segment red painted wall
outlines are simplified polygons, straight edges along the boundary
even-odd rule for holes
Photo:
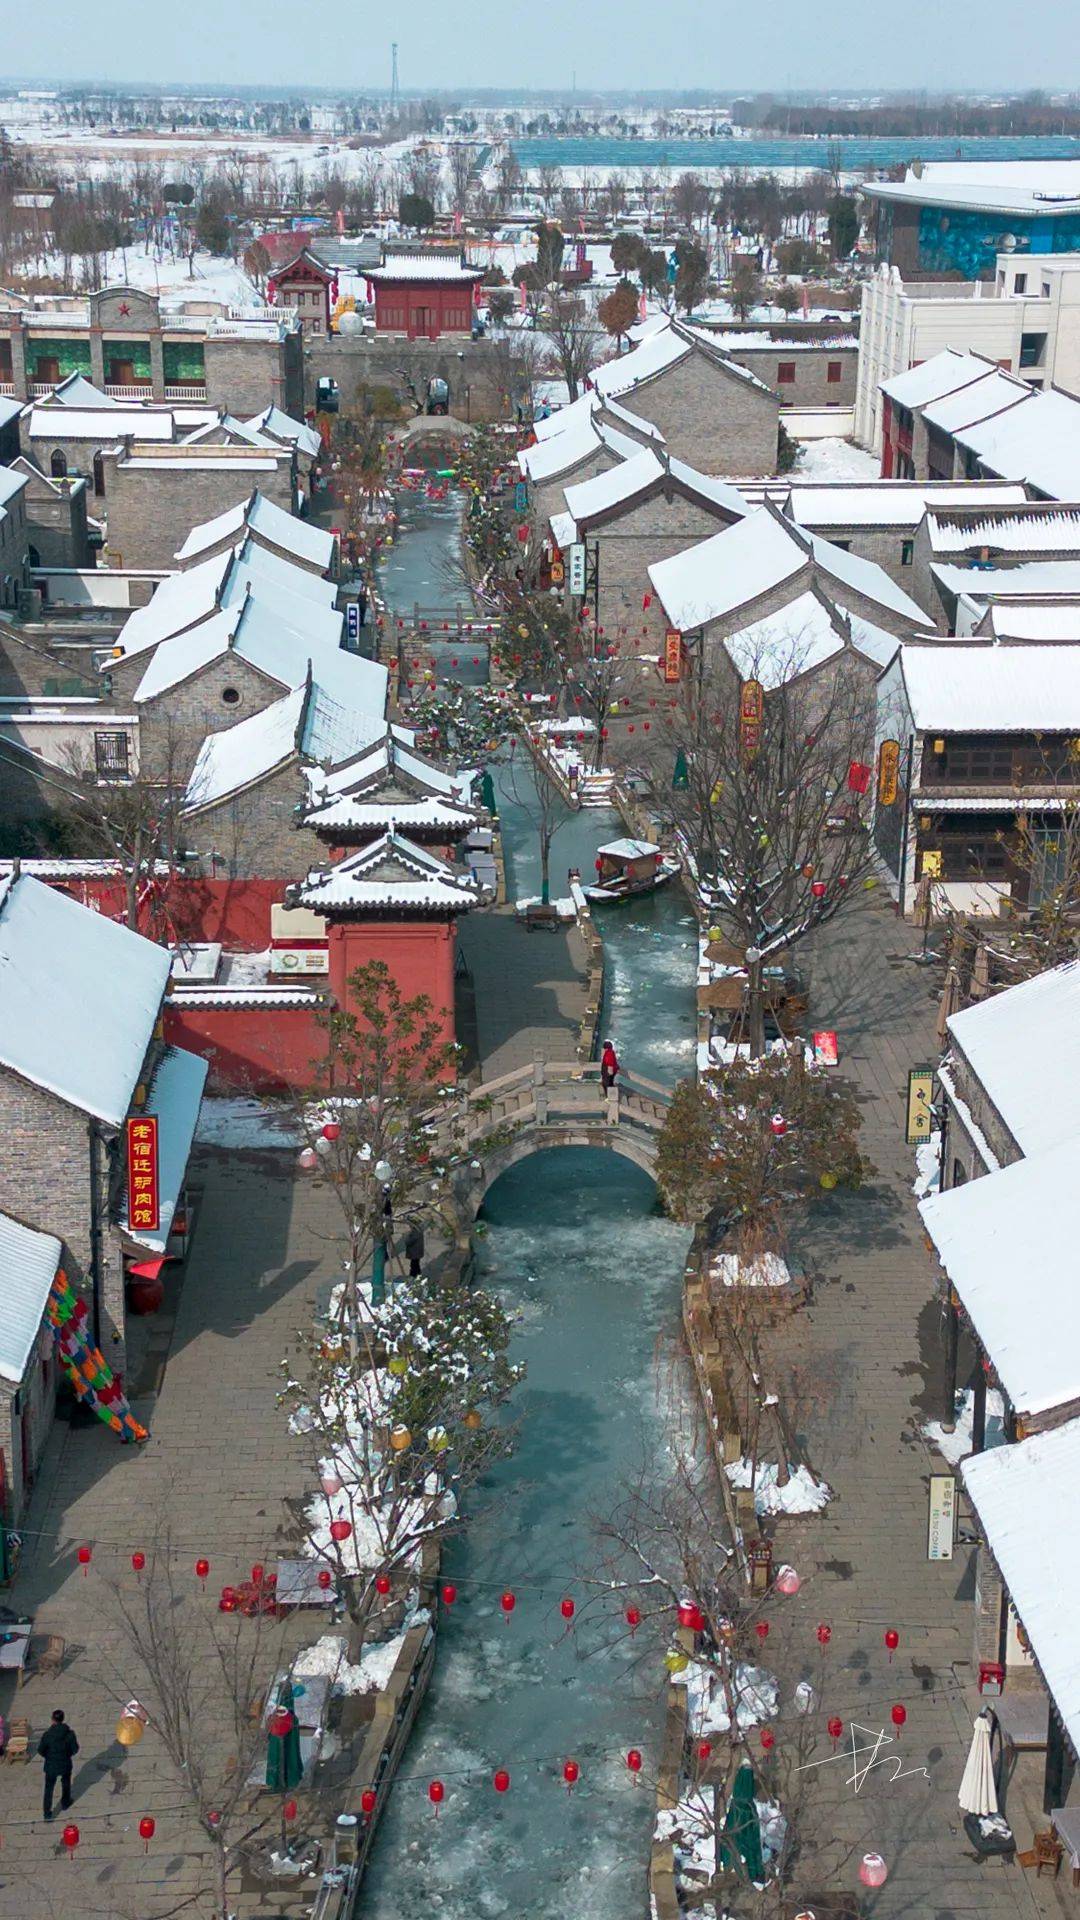
[[[205,1057],[209,1063],[208,1090],[218,1092],[269,1093],[309,1086],[314,1063],[325,1048],[326,1038],[309,1009],[179,1008],[165,1001],[165,1040]]]
[[[447,333],[463,336],[471,333],[474,298],[472,284],[467,282],[446,283],[403,280],[396,283],[374,282],[377,332],[406,332],[408,339],[423,338],[435,339]]]
[[[179,936],[194,941],[217,941],[232,951],[260,952],[270,944],[270,906],[282,900],[286,883],[283,879],[206,879],[176,876],[166,883],[165,909]],[[49,882],[72,898],[121,921],[126,912],[124,887],[110,880],[74,880]],[[149,903],[140,912],[139,930],[152,938],[166,929],[158,924]]]
[[[443,1039],[454,1041],[454,983],[455,925],[449,921],[368,922],[334,925],[329,928],[329,976],[331,989],[340,1004],[348,1004],[347,976],[371,960],[384,960],[406,999],[425,993],[442,1017]]]

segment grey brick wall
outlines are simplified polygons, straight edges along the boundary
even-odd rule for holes
[[[298,765],[294,762],[240,795],[187,817],[184,838],[202,857],[205,871],[219,879],[248,877],[298,879],[326,859],[326,850],[313,832],[296,827],[296,808],[306,791]]]
[[[221,407],[242,418],[261,411],[272,402],[293,413],[298,409],[286,403],[300,399],[302,416],[302,395],[295,392],[295,375],[291,380],[287,342],[263,341],[211,336],[205,340],[204,358],[208,404]],[[299,357],[299,336],[294,336],[293,359]]]
[[[718,367],[706,354],[693,352],[654,379],[619,397],[619,404],[662,429],[669,453],[706,473],[734,475],[770,475],[775,473],[779,406],[776,396]]]
[[[644,595],[652,591],[647,568],[718,532],[728,522],[674,491],[669,501],[661,495],[585,534],[586,543],[599,545],[600,624],[611,631],[620,625],[660,643],[667,623],[656,597],[646,611],[642,605]]]
[[[224,730],[281,699],[287,690],[269,679],[232,651],[213,661],[188,680],[139,705],[141,764],[151,778],[170,778],[173,782],[189,776],[205,736]],[[152,657],[143,654],[136,683]],[[240,698],[227,701],[225,694],[236,693]],[[124,673],[132,673],[136,661]]]
[[[46,568],[52,567],[86,569],[94,564],[88,540],[87,515],[87,487],[76,483],[57,492],[43,479],[31,479],[25,491],[27,539],[34,549],[30,564]]]
[[[577,485],[622,463],[619,456],[601,444],[588,458],[557,476],[536,485],[530,484],[530,498],[536,525],[546,538],[548,532],[548,521],[553,514],[565,511],[564,489],[569,485]]]
[[[785,351],[783,347],[771,343],[725,348],[728,357],[745,367],[776,392],[782,406],[800,408],[851,407],[855,405],[858,359],[858,347],[828,348],[824,346]],[[794,381],[780,382],[780,366],[793,369]],[[829,381],[829,366],[840,368],[839,381]]]
[[[266,465],[271,456],[261,453],[251,462],[246,462],[238,449],[222,449],[223,459],[211,459],[214,449],[208,449],[198,465],[173,463],[166,457],[129,462],[124,456],[106,456],[107,562],[113,566],[172,568],[175,553],[193,526],[231,508],[257,485],[268,498],[290,513],[295,507],[294,461],[288,457],[276,458],[272,470]]]

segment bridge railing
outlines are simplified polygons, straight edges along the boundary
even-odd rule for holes
[[[435,1115],[436,1137],[447,1148],[452,1143],[465,1150],[504,1128],[542,1127],[573,1121],[608,1127],[630,1125],[654,1135],[661,1131],[671,1099],[665,1087],[637,1074],[620,1075],[613,1088],[603,1089],[599,1065],[549,1060],[538,1054],[531,1063],[481,1084]]]

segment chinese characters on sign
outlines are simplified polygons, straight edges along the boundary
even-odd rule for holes
[[[930,1475],[929,1495],[928,1560],[933,1561],[949,1560],[953,1557],[956,1483],[953,1474]]]
[[[359,612],[358,602],[352,601],[346,605],[346,629],[348,639],[352,642],[358,640],[360,631]]]
[[[552,586],[563,586],[565,575],[564,561],[560,558],[551,560],[550,578]]]
[[[664,679],[666,684],[675,684],[680,680],[682,665],[682,639],[679,629],[670,628],[666,632],[664,658]]]
[[[762,685],[754,680],[746,680],[742,686],[740,701],[740,738],[743,754],[749,757],[757,752],[763,718],[764,699]]]
[[[893,805],[898,797],[899,783],[900,745],[896,740],[883,740],[879,751],[878,772],[878,803],[884,807]]]
[[[574,542],[569,549],[569,589],[572,595],[585,595],[585,546],[583,542]]]
[[[524,480],[520,480],[515,483],[514,496],[514,509],[519,514],[524,514],[527,509],[528,501],[527,485]]]
[[[157,1231],[160,1224],[160,1203],[158,1169],[158,1119],[153,1114],[128,1118],[127,1129],[128,1190],[128,1224],[132,1233]]]
[[[910,1070],[908,1080],[906,1139],[907,1145],[918,1145],[929,1140],[932,1130],[933,1120],[931,1109],[934,1071],[931,1066],[920,1066]]]
[[[821,1066],[838,1066],[838,1036],[834,1030],[819,1030],[812,1033],[812,1044],[814,1063]]]

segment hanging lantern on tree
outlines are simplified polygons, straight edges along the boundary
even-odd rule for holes
[[[330,1499],[342,1492],[343,1483],[336,1474],[329,1472],[321,1477],[320,1484],[323,1493]]]
[[[625,1610],[625,1618],[632,1635],[636,1632],[638,1626],[640,1625],[642,1616],[640,1611],[635,1605],[628,1605]]]
[[[312,1171],[318,1165],[318,1157],[313,1147],[305,1146],[298,1155],[298,1165],[305,1171]]]
[[[826,883],[821,880],[814,880],[811,885],[811,893],[813,898],[820,901],[826,895]]]
[[[761,1619],[755,1625],[755,1632],[762,1644],[767,1640],[770,1630],[770,1624],[767,1620]]]
[[[841,1737],[843,1730],[843,1723],[840,1717],[829,1717],[827,1724],[827,1730],[834,1747]]]
[[[219,1601],[219,1611],[226,1613],[232,1613],[237,1611],[239,1605],[237,1592],[233,1587],[226,1585],[222,1589]]]
[[[888,1867],[883,1857],[874,1851],[864,1855],[859,1866],[859,1877],[862,1884],[869,1888],[879,1888],[884,1885],[888,1875]]]
[[[135,1551],[131,1557],[131,1565],[136,1574],[140,1574],[145,1567],[146,1561],[145,1554],[141,1551]]]
[[[684,1673],[690,1664],[688,1655],[680,1648],[670,1648],[664,1656],[666,1669],[673,1676]]]
[[[362,1791],[360,1798],[361,1809],[366,1818],[370,1818],[376,1808],[377,1800],[376,1792],[372,1788],[367,1788]]]
[[[772,1729],[767,1726],[763,1726],[760,1731],[760,1743],[763,1751],[768,1752],[772,1750],[775,1745],[775,1735]]]
[[[683,1602],[678,1606],[677,1613],[678,1622],[681,1627],[696,1632],[702,1631],[705,1626],[705,1618],[700,1608],[694,1602]]]
[[[332,1540],[339,1545],[349,1538],[352,1532],[352,1524],[346,1519],[335,1519],[331,1524],[329,1529]]]
[[[788,1565],[784,1565],[778,1570],[775,1580],[775,1586],[780,1593],[790,1598],[799,1592],[801,1584],[801,1579],[796,1569]]]
[[[262,1563],[254,1563],[250,1570],[250,1576],[251,1584],[256,1587],[261,1587],[265,1574],[265,1569]]]
[[[579,1778],[580,1771],[578,1763],[572,1760],[568,1760],[564,1764],[562,1771],[564,1781],[567,1786],[568,1792],[572,1790]]]
[[[564,1597],[560,1604],[560,1611],[563,1618],[567,1621],[573,1620],[575,1612],[575,1603],[573,1599],[569,1597]]]
[[[148,1854],[150,1841],[154,1836],[156,1829],[156,1822],[152,1816],[144,1816],[139,1820],[138,1832],[144,1843],[144,1853]]]
[[[196,1560],[194,1569],[196,1576],[200,1581],[205,1591],[206,1580],[210,1571],[210,1562],[208,1558],[201,1557]]]
[[[509,1619],[516,1606],[516,1595],[510,1590],[505,1590],[500,1597],[500,1606],[507,1624],[509,1623]]]
[[[375,1577],[374,1583],[376,1592],[380,1595],[384,1597],[390,1593],[391,1589],[391,1581],[389,1576],[384,1572],[380,1572]]]
[[[403,1354],[395,1354],[388,1360],[388,1370],[393,1378],[404,1378],[408,1371],[409,1364],[408,1357]]]
[[[74,1853],[80,1842],[80,1829],[73,1823],[68,1823],[62,1831],[62,1843],[67,1850],[70,1858],[74,1859]]]
[[[287,1799],[282,1806],[282,1817],[285,1822],[290,1824],[296,1820],[298,1811],[297,1803],[295,1799]]]
[[[444,1783],[438,1779],[433,1779],[428,1786],[428,1798],[434,1809],[437,1818],[439,1808],[445,1797]]]
[[[783,1137],[786,1133],[788,1129],[788,1123],[782,1114],[777,1113],[772,1116],[770,1122],[771,1132],[777,1137]]]
[[[317,1582],[320,1588],[324,1591],[328,1591],[333,1583],[333,1576],[330,1570],[326,1568],[321,1568],[317,1575]]]
[[[441,1593],[441,1597],[444,1605],[448,1607],[452,1606],[455,1602],[457,1598],[457,1588],[453,1583],[447,1582],[442,1586]]]
[[[340,1137],[342,1129],[340,1123],[336,1121],[327,1121],[322,1128],[322,1137],[330,1142],[334,1142]]]
[[[632,1748],[626,1753],[626,1764],[629,1771],[633,1774],[637,1774],[641,1771],[643,1762],[642,1755],[639,1750]]]
[[[116,1724],[115,1737],[118,1743],[125,1748],[134,1747],[143,1738],[144,1726],[139,1717],[125,1710]]]
[[[817,1628],[816,1635],[819,1645],[823,1648],[827,1647],[831,1640],[832,1634],[832,1630],[830,1626],[822,1622]]]
[[[92,1559],[92,1548],[87,1544],[81,1544],[77,1551],[77,1558],[78,1564],[82,1567],[85,1578]]]
[[[463,1426],[470,1431],[474,1432],[481,1429],[483,1422],[482,1415],[477,1408],[469,1408],[463,1416]]]
[[[412,1434],[407,1426],[399,1423],[391,1429],[390,1438],[390,1444],[393,1451],[402,1453],[412,1444]]]

